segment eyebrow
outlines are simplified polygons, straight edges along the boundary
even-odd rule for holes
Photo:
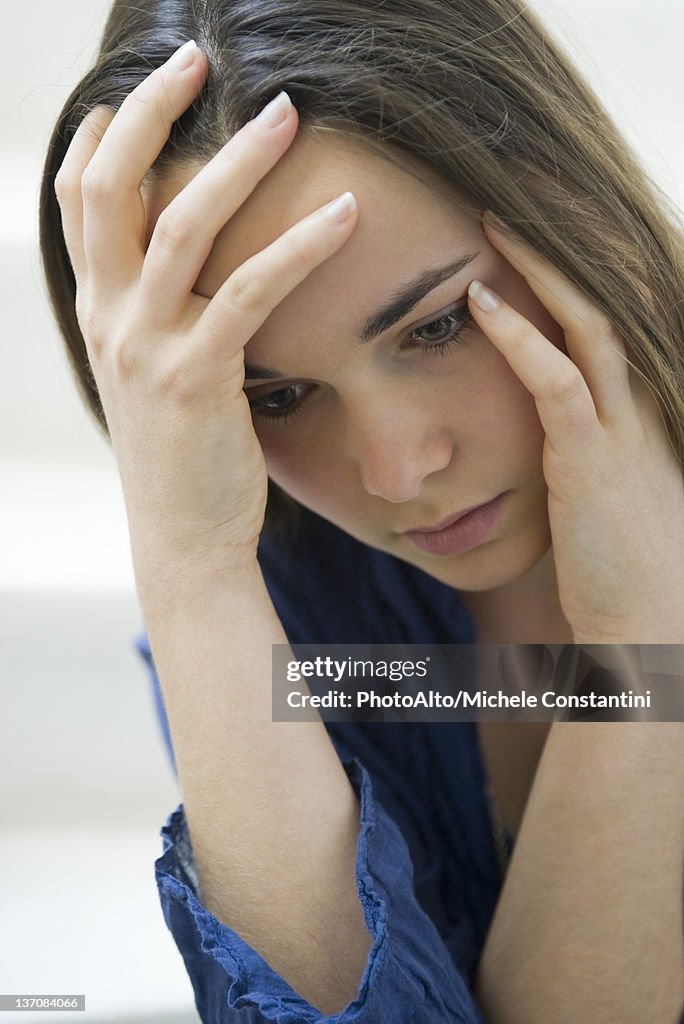
[[[359,340],[363,343],[368,343],[386,331],[410,312],[426,296],[446,280],[456,275],[472,262],[480,254],[479,251],[467,254],[443,266],[425,271],[395,292],[384,306],[367,318],[359,334]],[[288,376],[276,370],[257,364],[245,364],[245,380],[254,379],[269,379],[284,378]]]

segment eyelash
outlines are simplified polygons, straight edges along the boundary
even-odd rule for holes
[[[462,342],[462,333],[472,324],[473,320],[467,301],[466,303],[449,311],[438,318],[415,329],[409,337],[409,340],[428,328],[433,328],[445,321],[454,320],[455,327],[444,340],[415,346],[421,349],[423,353],[443,356],[447,355],[452,346]]]
[[[433,329],[445,321],[454,321],[455,328],[441,341],[408,346],[412,348],[419,348],[425,356],[446,356],[455,344],[462,344],[462,336],[474,322],[467,303],[448,311],[439,318],[419,326],[409,336],[408,342],[421,332],[429,328]],[[258,406],[256,402],[273,400],[273,397],[281,392],[285,392],[302,385],[289,385],[284,388],[280,388],[250,402],[250,407],[254,416],[281,425],[293,420],[300,412],[306,399],[302,398],[283,412],[266,411],[265,406]]]

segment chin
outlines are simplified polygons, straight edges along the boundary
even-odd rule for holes
[[[505,534],[470,551],[445,559],[422,559],[413,563],[433,577],[457,590],[465,592],[485,592],[505,587],[523,578],[547,555],[553,543],[547,519],[537,527]]]

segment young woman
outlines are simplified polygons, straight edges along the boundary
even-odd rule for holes
[[[680,226],[577,71],[519,0],[334,0],[214,0],[201,4],[149,0],[113,6],[96,63],[67,101],[49,145],[41,199],[41,241],[51,298],[84,398],[112,442],[125,497],[137,586],[147,631],[138,645],[150,664],[184,801],[167,822],[157,876],[165,917],[184,957],[202,1021],[305,1021],[668,1024],[679,1019],[684,998],[682,923],[684,772],[681,723],[443,724],[272,722],[271,646],[290,642],[684,643],[684,248]]]

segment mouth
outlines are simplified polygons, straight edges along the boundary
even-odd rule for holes
[[[501,508],[510,492],[506,491],[485,503],[467,508],[451,515],[433,526],[422,526],[405,531],[402,535],[407,537],[420,549],[429,553],[442,555],[453,554],[476,547],[485,540],[498,519]]]

